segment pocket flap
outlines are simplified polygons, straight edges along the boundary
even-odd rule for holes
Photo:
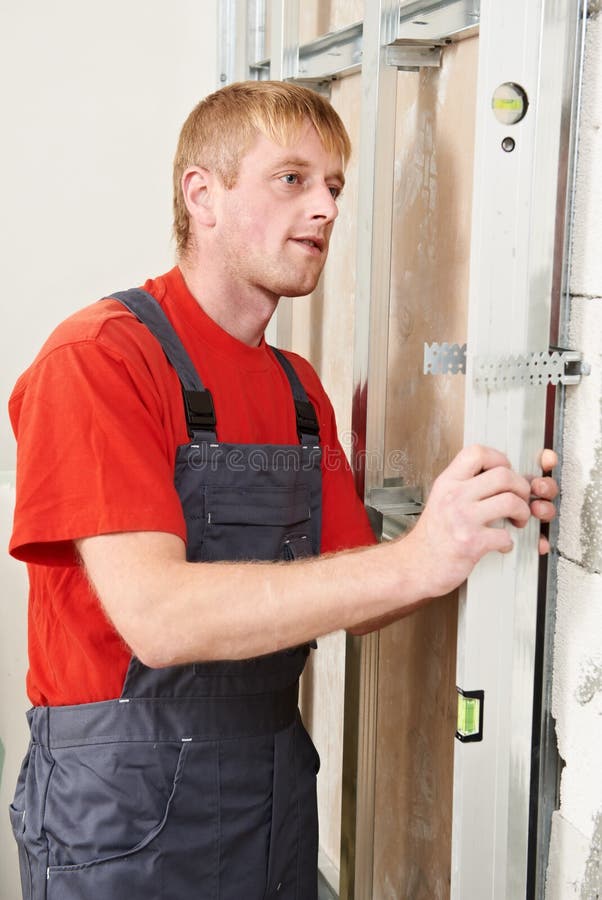
[[[309,519],[311,514],[307,488],[301,486],[292,490],[282,489],[247,489],[209,488],[206,497],[206,511],[208,524],[273,525],[285,526],[294,525]]]
[[[14,836],[18,839],[23,834],[25,826],[25,814],[24,810],[17,809],[13,804],[9,804],[9,816],[10,822]]]

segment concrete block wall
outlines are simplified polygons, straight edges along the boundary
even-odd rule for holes
[[[560,755],[564,763],[561,779],[560,809],[554,814],[547,879],[546,900],[595,900],[602,897],[602,165],[602,20],[601,3],[597,0],[589,4],[581,125],[579,140],[571,284],[570,346],[583,352],[592,369],[590,376],[569,392],[567,400],[561,480],[558,599],[554,654],[553,707]]]

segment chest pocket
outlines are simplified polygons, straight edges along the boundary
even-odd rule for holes
[[[218,486],[205,488],[205,512],[199,558],[202,561],[229,560],[267,560],[290,559],[311,554],[311,514],[309,490],[304,484],[287,488],[266,488],[222,489]]]
[[[321,500],[321,454],[318,446],[232,445],[205,442],[180,446],[176,460],[175,485],[182,504],[187,530],[187,559],[194,562],[296,559],[319,553],[320,548]]]

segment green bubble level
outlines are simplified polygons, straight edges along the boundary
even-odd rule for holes
[[[483,715],[485,694],[483,690],[465,690],[457,686],[458,700],[456,737],[460,742],[478,742],[483,740]]]
[[[458,696],[458,712],[457,729],[459,733],[465,736],[469,735],[478,734],[480,727],[480,700],[476,698],[466,697],[460,694]]]

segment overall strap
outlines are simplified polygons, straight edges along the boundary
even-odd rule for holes
[[[216,441],[216,418],[211,394],[204,386],[188,354],[160,305],[151,294],[138,288],[113,293],[106,298],[116,300],[124,305],[138,320],[144,324],[159,342],[178,376],[182,386],[189,434],[191,438]],[[278,348],[270,347],[288,379],[294,399],[298,436],[302,445],[316,446],[319,442],[319,426],[314,408],[293,366],[285,355]]]
[[[159,342],[178,376],[182,386],[188,430],[190,438],[216,441],[216,418],[211,394],[204,386],[189,356],[160,305],[152,295],[140,289],[131,289],[110,294],[106,299],[115,299],[124,305],[138,320],[144,324]]]
[[[297,425],[297,431],[301,444],[305,446],[315,446],[319,444],[319,427],[314,407],[309,398],[292,364],[282,351],[270,345],[271,349],[284,371],[290,384],[295,406]]]

